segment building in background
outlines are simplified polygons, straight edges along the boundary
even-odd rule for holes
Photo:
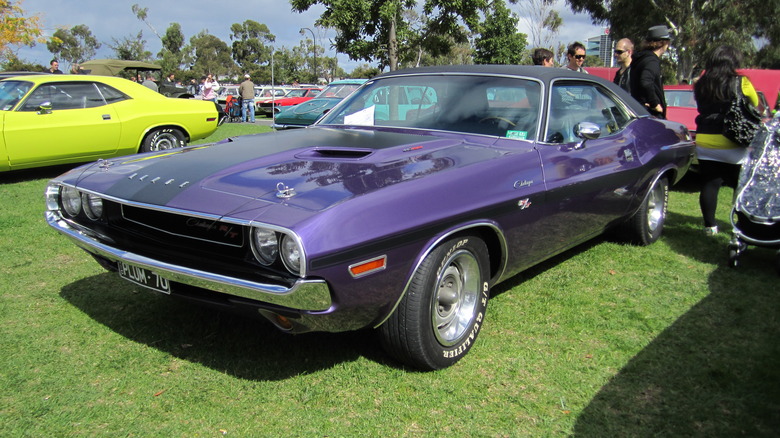
[[[602,62],[603,66],[610,67],[614,67],[614,58],[612,55],[613,42],[610,36],[610,32],[609,28],[604,28],[602,34],[587,39],[586,48],[587,46],[586,53],[589,56],[598,56]]]

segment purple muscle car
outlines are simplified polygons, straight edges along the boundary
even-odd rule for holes
[[[122,277],[156,291],[262,315],[284,332],[339,331],[374,328],[387,352],[400,361],[423,370],[450,366],[468,353],[483,325],[491,287],[527,268],[612,228],[628,241],[646,246],[659,238],[664,224],[669,187],[681,178],[690,165],[695,147],[684,125],[653,118],[621,89],[599,78],[559,69],[512,66],[447,66],[396,71],[376,77],[339,104],[318,123],[306,129],[234,138],[222,143],[99,161],[73,170],[51,181],[47,191],[47,220],[50,225]]]

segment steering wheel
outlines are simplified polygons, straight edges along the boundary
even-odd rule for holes
[[[515,125],[517,124],[505,118],[497,116],[489,116],[479,120],[479,123],[484,123],[492,120],[497,121],[506,122],[509,126],[513,127],[517,126]]]

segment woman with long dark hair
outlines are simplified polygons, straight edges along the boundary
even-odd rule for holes
[[[741,61],[741,54],[733,47],[724,45],[714,49],[706,61],[705,72],[694,85],[694,93],[699,114],[696,118],[697,129],[696,134],[697,153],[702,184],[699,201],[704,221],[705,233],[710,236],[717,234],[718,230],[715,215],[719,190],[723,184],[735,188],[740,168],[747,155],[747,149],[723,136],[723,120],[730,103],[735,97],[736,89],[741,88],[742,92],[754,106],[758,106],[758,96],[753,86],[747,78],[739,75],[736,71]]]

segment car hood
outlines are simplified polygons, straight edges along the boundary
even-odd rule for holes
[[[309,212],[321,211],[352,198],[374,192],[385,187],[414,180],[480,161],[496,158],[501,152],[468,142],[462,138],[367,129],[337,129],[315,127],[309,129],[262,134],[240,137],[218,144],[185,148],[158,154],[145,154],[104,161],[77,168],[60,178],[63,182],[119,200],[244,219],[254,219],[260,209],[281,205]],[[491,143],[496,139],[476,136],[473,141]]]

